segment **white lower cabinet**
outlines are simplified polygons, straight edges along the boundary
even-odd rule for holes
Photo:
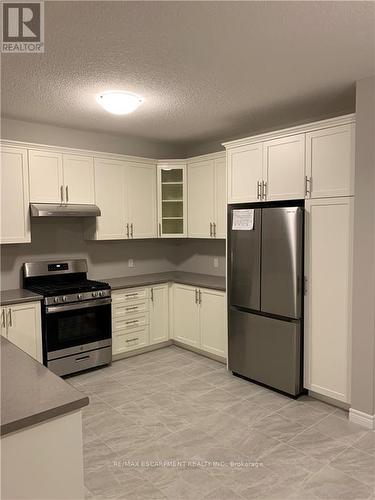
[[[183,343],[221,357],[227,357],[226,312],[225,293],[220,291],[200,288],[195,288],[187,285],[173,284],[173,294],[172,335],[174,339]]]
[[[346,403],[350,403],[351,314],[352,238],[353,200],[350,196],[349,197],[310,200],[306,202],[306,255],[305,269],[307,284],[305,303],[305,387],[310,390]]]
[[[173,284],[173,320],[172,330],[174,339],[182,342],[190,346],[199,347],[199,321],[198,298],[199,293],[198,289],[192,287],[187,285],[179,284]]]
[[[24,302],[1,307],[0,313],[1,321],[1,334],[18,347],[38,361],[42,363],[42,343],[41,320],[41,309],[40,302]]]
[[[159,284],[151,287],[150,292],[150,344],[154,344],[166,341],[169,339],[169,284]]]

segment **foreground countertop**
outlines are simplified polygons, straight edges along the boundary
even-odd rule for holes
[[[222,291],[226,291],[225,281],[225,277],[194,273],[177,271],[175,272],[170,272],[147,274],[114,278],[106,279],[102,280],[110,284],[112,290],[135,287],[146,286],[169,282],[174,282],[199,287],[213,289]]]
[[[66,382],[46,368],[6,339],[0,336],[1,362],[1,379],[2,383],[1,392],[1,423],[0,434],[4,435],[42,422],[55,417],[61,416],[69,412],[80,409],[89,403],[88,397],[76,390]]]
[[[25,289],[12,289],[8,290],[1,290],[0,295],[0,302],[2,306],[17,303],[36,301],[42,300],[43,296]]]

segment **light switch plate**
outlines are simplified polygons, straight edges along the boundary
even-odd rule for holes
[[[133,268],[135,267],[134,264],[134,260],[132,259],[128,259],[128,266],[129,268]]]
[[[214,257],[213,262],[214,267],[217,268],[219,267],[219,259],[218,257]]]

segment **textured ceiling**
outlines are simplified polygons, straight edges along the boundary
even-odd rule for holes
[[[234,137],[244,132],[300,121],[307,118],[352,111],[354,104],[354,82],[375,73],[374,44],[375,2],[177,2],[45,1],[45,53],[40,55],[8,54],[2,56],[2,112],[4,116],[30,121],[43,122],[75,128],[135,136],[185,145]],[[135,114],[120,117],[108,114],[96,105],[95,94],[107,89],[124,89],[141,94],[146,101]]]

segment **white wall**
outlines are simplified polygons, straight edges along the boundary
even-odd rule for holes
[[[1,135],[2,139],[36,143],[57,146],[92,150],[96,151],[147,157],[155,159],[183,157],[181,148],[174,144],[143,139],[142,138],[125,136],[88,131],[78,130],[39,123],[33,123],[24,121],[2,118],[1,123]]]
[[[352,357],[352,408],[371,415],[375,415],[375,76],[357,81],[356,90],[356,162],[355,185],[354,224],[353,302],[353,334]]]

